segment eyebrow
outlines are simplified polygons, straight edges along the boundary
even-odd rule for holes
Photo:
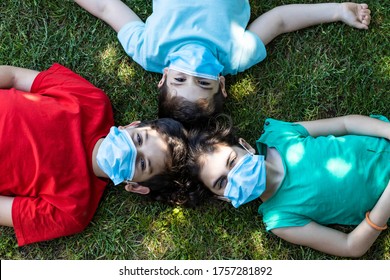
[[[147,162],[148,160],[149,174],[152,174],[153,172],[153,168],[151,164],[151,161],[148,157]],[[145,137],[144,135],[145,139],[144,142],[146,145],[146,141],[147,142],[149,138],[149,134],[147,130],[145,132]]]
[[[231,151],[228,157],[227,158],[225,167],[228,167],[231,156],[234,151]],[[214,188],[216,188],[217,183],[221,180],[222,176],[221,176],[214,182],[213,187]]]
[[[150,159],[148,159],[149,173],[150,174],[154,173],[153,172],[153,167],[152,167]]]
[[[225,167],[228,167],[229,166],[229,162],[232,154],[234,151],[231,151],[227,159]]]

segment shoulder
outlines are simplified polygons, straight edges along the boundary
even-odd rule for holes
[[[304,138],[310,136],[307,130],[300,124],[282,121],[270,118],[267,118],[264,123],[261,132],[260,136],[256,143],[263,143],[272,146],[277,143],[279,144],[283,142],[288,142],[293,139]]]
[[[50,92],[50,96],[54,97],[57,95],[65,94],[82,96],[80,95],[86,95],[90,97],[92,95],[96,98],[104,99],[108,99],[105,93],[99,88],[94,85],[85,78],[66,67],[57,63],[55,63],[48,69],[38,74],[38,75],[34,81],[31,91],[35,93],[45,93]]]
[[[60,64],[56,63],[46,70],[39,73],[35,79],[32,88],[32,92],[38,92],[42,89],[55,86],[58,87],[62,86],[62,87],[78,85],[83,85],[91,87],[95,87],[91,83],[81,76],[68,68]]]

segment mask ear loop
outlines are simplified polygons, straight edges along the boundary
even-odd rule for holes
[[[218,199],[219,200],[227,202],[231,202],[231,200],[223,196],[215,195],[214,194],[214,198]]]
[[[139,184],[128,179],[124,180],[123,182],[127,184],[137,185]]]
[[[245,143],[244,143],[242,138],[241,137],[238,141],[240,145],[241,145],[243,149],[247,151],[251,156],[255,156],[253,155],[255,154],[250,151],[249,150],[246,146],[245,148]]]

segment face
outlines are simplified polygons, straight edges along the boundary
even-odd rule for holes
[[[162,173],[166,169],[166,165],[169,163],[168,152],[168,147],[167,143],[163,140],[162,136],[155,130],[148,127],[137,127],[133,125],[130,125],[125,128],[128,133],[133,141],[137,151],[134,177],[133,177],[132,181],[137,182],[142,182],[147,180],[154,176]]]
[[[227,176],[229,172],[241,158],[247,154],[247,151],[240,147],[236,146],[227,146],[223,144],[217,144],[214,153],[210,154],[204,154],[199,160],[201,164],[200,175],[200,179],[208,189],[216,195],[223,196],[227,183]]]
[[[160,85],[166,80],[168,89],[172,94],[183,97],[192,102],[196,102],[200,99],[206,99],[209,103],[221,85],[223,91],[225,96],[224,77],[220,76],[220,80],[214,80],[196,77],[175,70],[169,69],[171,70],[165,69],[163,78],[159,85]]]

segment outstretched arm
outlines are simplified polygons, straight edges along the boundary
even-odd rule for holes
[[[370,248],[381,232],[381,231],[375,229],[367,223],[366,218],[351,232],[347,234],[337,230],[312,222],[302,227],[293,227],[279,228],[272,230],[273,233],[289,242],[296,244],[310,247],[328,254],[347,257],[359,257],[366,253],[369,248]],[[368,218],[375,224],[379,226],[382,226],[386,224],[390,217],[390,182],[375,206],[371,211]]]
[[[0,88],[4,89],[15,88],[19,90],[29,92],[31,88],[33,82],[39,72],[34,70],[10,66],[0,66]]]
[[[117,32],[127,23],[131,21],[141,21],[141,19],[126,5],[120,0],[75,0],[75,2],[90,13],[98,18],[103,20],[108,24]]]
[[[280,6],[273,9],[257,18],[254,22],[249,25],[248,29],[258,35],[265,45],[272,41],[276,37],[281,34],[298,30],[311,26],[326,23],[341,21],[349,25],[359,29],[367,29],[371,19],[370,12],[367,4],[343,3],[323,3],[319,4],[295,4]]]
[[[384,121],[369,117],[360,115],[349,115],[347,116],[317,120],[314,121],[298,122],[307,129],[310,135],[315,137],[323,135],[331,135],[340,136],[350,134],[359,135],[363,135],[386,138],[390,140],[390,123]]]

